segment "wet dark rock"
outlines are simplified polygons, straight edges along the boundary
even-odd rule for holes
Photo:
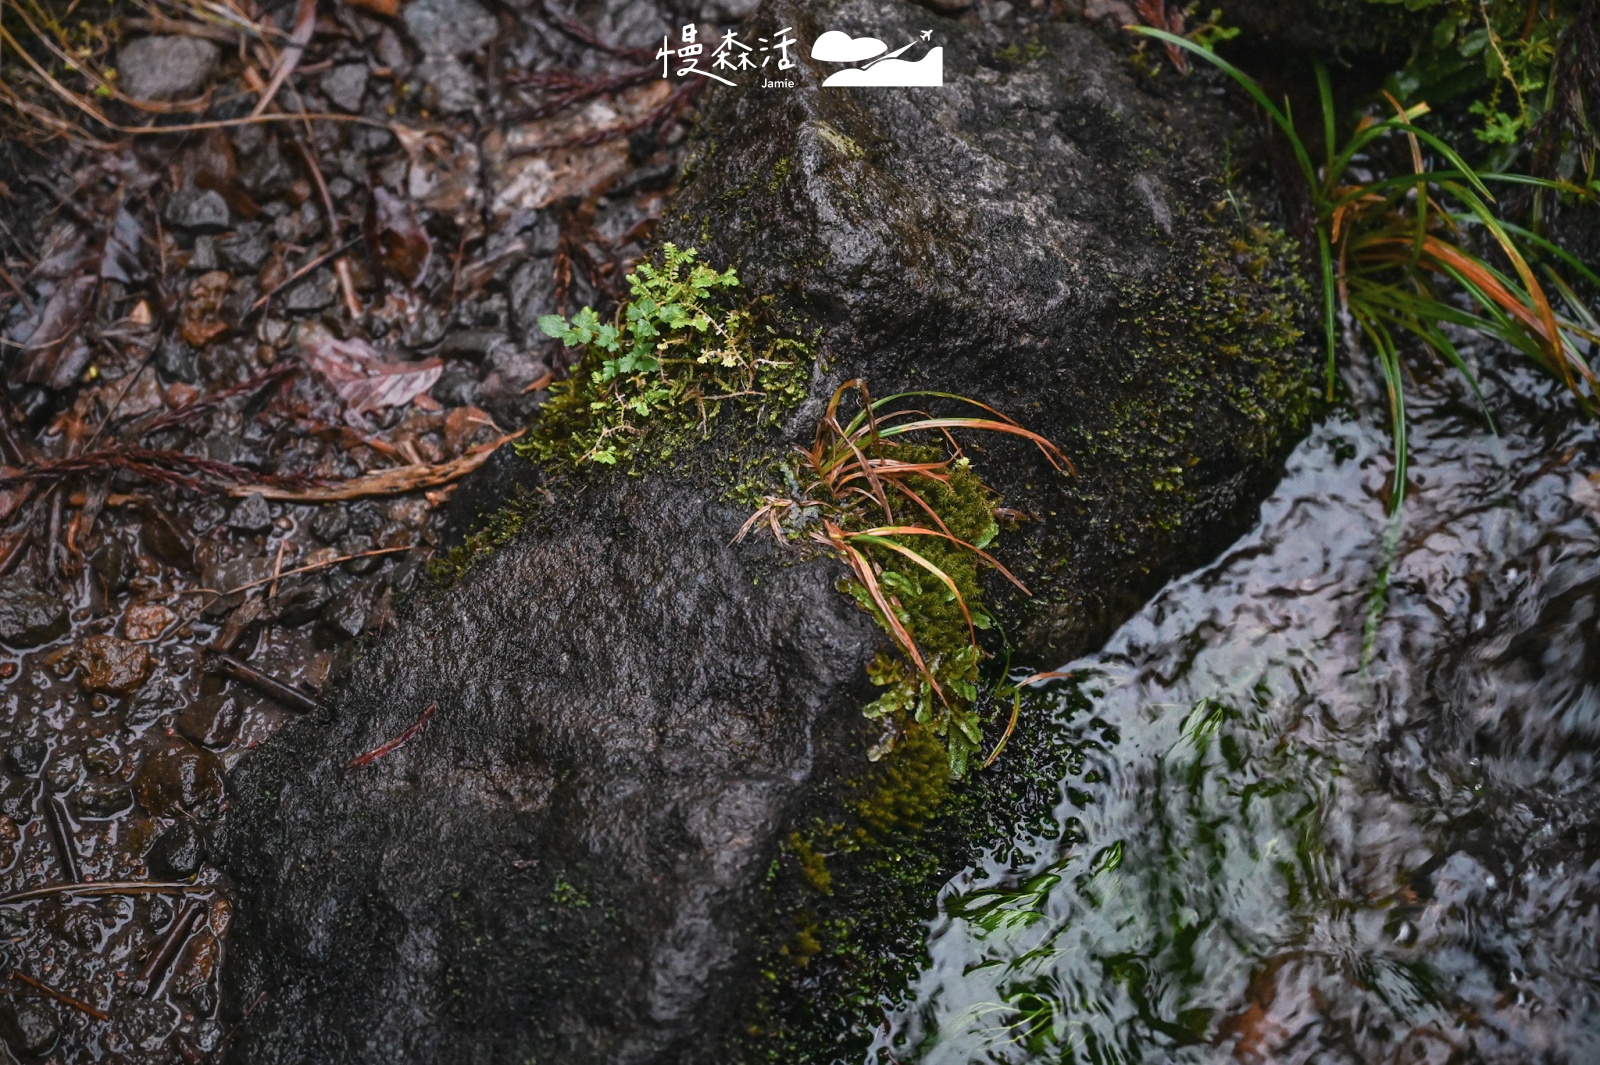
[[[220,749],[230,745],[237,735],[241,719],[241,711],[234,699],[214,698],[201,698],[190,704],[177,715],[173,725],[181,735],[204,747]]]
[[[79,648],[77,658],[81,673],[80,683],[86,690],[118,695],[128,695],[137,690],[149,676],[154,663],[146,645],[107,635],[94,635],[85,639]]]
[[[299,172],[282,147],[277,137],[269,136],[264,139],[258,152],[242,169],[240,175],[241,184],[254,196],[261,200],[281,196],[288,192]],[[269,212],[273,205],[266,205]]]
[[[234,234],[219,241],[217,247],[222,264],[234,272],[253,272],[260,269],[271,252],[271,242],[260,223],[246,223],[238,227]]]
[[[231,215],[225,199],[217,192],[211,189],[185,189],[171,195],[164,206],[162,216],[165,221],[176,228],[193,232],[216,233],[227,230],[231,223]]]
[[[576,479],[527,513],[521,534],[375,638],[320,705],[238,764],[226,859],[239,891],[223,1000],[241,1026],[228,1060],[247,1063],[550,1060],[576,1065],[803,1060],[747,1043],[773,945],[796,931],[761,892],[785,838],[868,769],[867,665],[885,642],[870,618],[837,590],[842,568],[826,558],[803,563],[765,537],[730,543],[749,512],[728,502],[714,475],[731,453],[775,455],[809,439],[833,389],[859,375],[880,395],[912,388],[951,390],[998,406],[1059,442],[1081,469],[1077,481],[1058,476],[1022,442],[984,440],[974,462],[1010,506],[1038,515],[994,546],[1036,593],[1032,606],[996,587],[994,604],[1028,660],[1058,664],[1090,648],[1166,580],[1204,560],[1246,528],[1314,409],[1315,354],[1294,341],[1295,303],[1279,294],[1284,247],[1212,209],[1221,194],[1219,145],[1240,128],[1198,81],[1142,88],[1122,57],[1083,26],[1041,26],[1041,59],[954,80],[938,92],[821,92],[822,70],[803,59],[793,92],[711,92],[665,238],[700,247],[705,262],[736,266],[750,296],[771,296],[814,343],[817,362],[800,408],[770,433],[728,415],[671,470]],[[771,3],[754,17],[813,41],[825,27],[912,41],[931,16],[911,3],[856,0],[846,3]],[[1009,42],[992,25],[945,24],[951,55],[992,56]],[[353,770],[349,760],[407,731],[433,703],[439,709],[405,746]],[[861,991],[818,984],[815,999],[842,1013]],[[846,1028],[859,1040],[881,1019],[870,1004]]]
[[[541,398],[527,391],[528,387],[548,373],[550,369],[543,361],[530,353],[516,349],[501,349],[489,363],[489,369],[478,389],[478,403],[502,424],[510,426],[524,424],[537,408]]]
[[[214,237],[203,235],[196,239],[189,263],[190,270],[199,272],[203,271],[208,272],[216,269],[219,264]]]
[[[252,493],[235,505],[226,522],[230,528],[247,533],[264,533],[272,527],[273,519],[270,505],[261,493]]]
[[[360,112],[368,78],[368,69],[364,63],[350,63],[337,66],[322,77],[319,84],[323,93],[334,106],[349,112]]]
[[[269,612],[272,618],[281,624],[292,627],[314,620],[327,606],[332,596],[325,579],[316,573],[304,576],[285,579],[279,585],[277,597],[269,604]]]
[[[471,368],[459,362],[452,362],[447,364],[439,379],[430,391],[431,396],[447,407],[470,406],[479,405],[478,378]]]
[[[349,529],[350,521],[346,508],[338,506],[327,506],[318,509],[309,524],[311,533],[325,544],[333,544],[342,538]]]
[[[75,803],[80,813],[89,817],[110,817],[129,809],[132,804],[132,794],[127,784],[96,782],[91,781],[79,787],[74,795]]]
[[[50,748],[45,739],[29,738],[14,742],[7,749],[7,763],[13,770],[24,776],[34,776],[39,773],[48,757]]]
[[[66,601],[58,596],[51,596],[27,587],[16,573],[0,582],[0,642],[15,648],[33,647],[57,639],[67,631],[69,619]]]
[[[372,604],[370,593],[364,584],[356,583],[333,598],[321,616],[320,625],[335,638],[342,640],[351,640],[360,636],[365,629]]]
[[[188,36],[153,36],[134,39],[124,44],[117,55],[118,89],[133,99],[153,101],[188,99],[198,95],[213,71],[220,55],[219,47],[211,42]]]
[[[509,284],[509,298],[512,322],[520,342],[525,346],[532,346],[540,342],[543,335],[537,324],[539,317],[556,312],[554,285],[553,264],[549,258],[536,258],[525,263],[515,271]]]
[[[385,556],[368,554],[375,546],[369,538],[352,536],[344,539],[337,545],[340,556],[355,556],[340,565],[345,572],[358,575],[366,575],[374,572],[384,564]]]
[[[54,793],[63,793],[69,791],[76,787],[83,774],[82,760],[78,755],[71,753],[60,754],[45,768],[44,779]]]
[[[8,1046],[19,1058],[26,1059],[44,1055],[56,1042],[61,1032],[61,1023],[57,1008],[53,1003],[37,998],[7,997],[0,1000],[0,1035]]]
[[[112,538],[107,540],[91,554],[89,560],[90,568],[109,593],[114,594],[123,590],[138,572],[137,566],[131,553],[124,542],[119,539]]]
[[[339,299],[337,281],[331,269],[319,268],[303,280],[288,288],[282,298],[282,307],[291,312],[311,312],[332,306]]]
[[[161,1049],[178,1025],[180,1015],[175,1007],[165,1002],[132,995],[124,995],[117,998],[115,1020],[122,1033],[139,1049],[150,1052]]]
[[[211,820],[219,814],[224,794],[223,769],[217,756],[183,741],[174,739],[150,754],[134,782],[134,794],[143,808],[153,816],[174,818],[189,815]]]
[[[160,375],[167,381],[178,381],[192,385],[198,381],[198,354],[193,348],[176,336],[169,336],[160,341],[155,360],[155,365]]]
[[[495,37],[498,28],[494,16],[473,0],[413,0],[405,6],[402,16],[407,31],[420,49],[428,56],[459,56],[471,53],[487,44]]]
[[[185,880],[197,873],[206,859],[206,842],[204,834],[192,822],[180,820],[166,830],[155,840],[145,858],[151,877],[158,880]]]

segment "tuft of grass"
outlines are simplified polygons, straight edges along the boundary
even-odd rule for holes
[[[998,533],[993,494],[977,477],[952,433],[959,430],[993,432],[1029,440],[1063,475],[1076,472],[1056,444],[976,400],[943,392],[905,392],[874,400],[859,378],[842,384],[832,396],[809,448],[797,448],[797,459],[788,476],[792,494],[768,496],[742,527],[736,540],[765,523],[781,543],[804,538],[842,559],[853,576],[846,589],[889,635],[904,661],[881,657],[869,674],[886,693],[866,708],[868,716],[883,719],[887,732],[869,756],[883,757],[912,723],[932,730],[947,745],[952,776],[962,776],[983,738],[976,711],[978,665],[984,656],[977,633],[994,625],[979,603],[978,567],[992,568],[1027,595],[1029,590],[986,549]],[[891,403],[914,398],[940,398],[980,409],[985,417],[936,417],[922,410],[892,408]],[[859,398],[860,410],[847,422],[840,415],[841,400],[852,393]]]
[[[1441,139],[1416,124],[1430,110],[1425,102],[1405,107],[1389,96],[1392,116],[1362,116],[1347,138],[1340,142],[1327,68],[1316,66],[1326,158],[1315,163],[1287,104],[1278,107],[1257,82],[1210,50],[1175,34],[1145,26],[1131,30],[1188,52],[1219,68],[1254,99],[1286,139],[1302,172],[1314,218],[1323,291],[1328,397],[1333,398],[1340,345],[1353,357],[1368,347],[1378,362],[1386,388],[1395,453],[1389,508],[1395,514],[1403,503],[1408,456],[1402,357],[1404,338],[1412,338],[1463,375],[1480,398],[1478,382],[1446,330],[1451,327],[1502,341],[1560,380],[1588,414],[1600,411],[1600,382],[1581,348],[1600,341],[1594,318],[1558,271],[1546,265],[1541,271],[1565,308],[1559,309],[1533,265],[1538,251],[1546,252],[1593,283],[1595,275],[1545,240],[1499,219],[1487,183],[1502,182],[1587,196],[1574,185],[1520,175],[1479,173]],[[1404,138],[1410,171],[1377,178],[1364,175],[1371,152],[1387,137]]]

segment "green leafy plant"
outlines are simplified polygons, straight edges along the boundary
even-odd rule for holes
[[[911,722],[931,729],[947,745],[952,775],[961,776],[982,743],[981,724],[974,709],[978,696],[978,667],[984,655],[976,634],[994,624],[979,602],[978,567],[992,568],[1026,594],[1027,588],[986,550],[998,534],[993,494],[978,478],[951,432],[972,429],[1016,436],[1034,443],[1058,472],[1071,473],[1073,466],[1056,445],[976,400],[940,392],[907,392],[873,400],[862,380],[851,380],[835,390],[809,448],[798,449],[795,463],[786,472],[792,494],[768,496],[739,532],[740,539],[764,522],[780,541],[808,540],[839,557],[853,574],[845,589],[886,631],[904,658],[881,657],[868,672],[885,693],[866,708],[867,716],[883,720],[887,731],[870,755],[881,758]],[[977,407],[983,417],[936,417],[920,410],[890,407],[907,398],[936,398]],[[841,421],[840,402],[854,392],[861,408],[848,422]]]
[[[644,262],[627,279],[631,296],[608,322],[587,306],[570,320],[552,313],[538,320],[541,330],[570,348],[586,348],[585,358],[554,401],[563,417],[549,420],[562,426],[564,435],[557,439],[536,432],[519,448],[546,460],[561,452],[575,464],[615,465],[630,458],[650,425],[666,421],[697,424],[704,430],[723,401],[761,401],[776,391],[793,394],[801,362],[791,356],[802,346],[770,329],[758,330],[749,311],[723,307],[718,297],[740,285],[734,269],[719,271],[697,263],[695,249],[681,249],[666,243],[660,267]]]
[[[1593,318],[1560,274],[1547,266],[1542,271],[1567,308],[1560,313],[1534,269],[1536,252],[1545,252],[1594,283],[1595,275],[1551,243],[1496,217],[1487,183],[1493,181],[1582,193],[1570,185],[1518,175],[1477,173],[1446,142],[1415,124],[1429,110],[1426,103],[1403,106],[1389,96],[1392,116],[1362,116],[1348,137],[1340,142],[1328,73],[1317,66],[1325,160],[1316,164],[1286,104],[1278,107],[1256,81],[1207,49],[1165,31],[1136,26],[1133,30],[1185,50],[1220,68],[1261,106],[1290,145],[1304,179],[1314,219],[1323,286],[1328,395],[1333,398],[1340,342],[1353,357],[1369,344],[1386,384],[1395,459],[1390,508],[1397,511],[1404,497],[1407,449],[1401,338],[1410,336],[1465,376],[1475,393],[1479,384],[1447,331],[1447,326],[1501,340],[1562,381],[1587,412],[1600,407],[1600,382],[1579,347],[1600,340]],[[1408,172],[1370,178],[1357,171],[1372,163],[1371,154],[1387,137],[1402,137],[1411,164]],[[1444,163],[1439,169],[1430,168],[1430,153]]]

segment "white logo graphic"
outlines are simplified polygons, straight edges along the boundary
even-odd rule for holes
[[[922,57],[914,61],[898,58],[917,44],[915,40],[886,55],[888,45],[874,37],[853,37],[840,31],[830,30],[818,37],[810,53],[815,60],[832,63],[867,63],[863,66],[850,67],[830,75],[824,82],[824,87],[937,87],[943,85],[943,47],[933,47]],[[931,31],[924,31],[921,36],[924,42],[931,40]]]

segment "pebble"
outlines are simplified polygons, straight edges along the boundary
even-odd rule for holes
[[[198,356],[196,350],[176,336],[170,336],[162,341],[157,351],[155,365],[161,377],[168,381],[178,381],[192,385],[198,381]]]
[[[132,794],[127,785],[121,784],[89,782],[77,790],[74,799],[80,813],[90,817],[109,817],[129,809],[132,803]]]
[[[363,63],[350,63],[336,66],[321,78],[320,87],[323,93],[335,107],[348,112],[360,112],[368,78],[368,67]]]
[[[149,677],[153,664],[147,646],[107,635],[96,635],[85,638],[78,651],[78,662],[83,671],[82,686],[87,690],[119,695],[128,695],[139,689]]]
[[[241,721],[241,711],[233,699],[203,698],[186,707],[176,718],[174,726],[180,734],[202,746],[212,748],[223,748],[232,743],[237,734]]]
[[[14,578],[0,588],[0,642],[16,648],[34,647],[54,640],[65,634],[69,623],[68,607],[64,600],[23,586],[19,579]]]
[[[210,819],[219,815],[224,794],[223,767],[217,756],[185,742],[176,740],[151,754],[135,780],[134,793],[141,806],[153,816],[176,818],[189,815]]]
[[[410,0],[403,8],[402,19],[412,39],[425,54],[431,57],[453,57],[476,51],[489,43],[497,35],[498,26],[494,17],[474,0]]]
[[[269,503],[260,493],[252,493],[234,507],[227,520],[228,527],[238,531],[250,533],[265,533],[272,527],[272,515]]]
[[[350,523],[346,508],[337,506],[321,507],[312,518],[309,524],[311,533],[324,544],[331,544],[340,540],[348,531]]]
[[[13,742],[7,750],[7,760],[12,769],[24,776],[33,776],[39,773],[46,761],[50,748],[46,741],[34,737]]]
[[[155,639],[177,620],[177,614],[169,608],[158,603],[131,604],[124,613],[122,625],[124,635],[127,639],[135,641],[147,641]]]
[[[109,538],[90,556],[89,563],[92,570],[104,584],[107,591],[114,594],[124,589],[137,574],[138,570],[132,554],[121,540]]]
[[[204,836],[192,822],[180,820],[163,832],[152,845],[145,858],[151,877],[158,880],[186,880],[200,870],[205,858],[206,851]]]
[[[260,223],[241,224],[232,235],[219,241],[217,245],[218,255],[223,266],[237,273],[253,273],[259,271],[271,253],[271,242]]]
[[[363,583],[356,583],[334,598],[323,613],[320,622],[324,629],[337,638],[349,640],[359,637],[365,629],[372,602]]]
[[[128,41],[119,51],[117,62],[118,86],[125,95],[138,100],[172,100],[192,98],[200,92],[217,64],[221,52],[215,43],[188,36],[148,36]]]
[[[18,997],[0,1000],[0,1034],[9,1048],[20,1058],[32,1058],[45,1054],[56,1042],[61,1032],[61,1023],[55,1005],[43,999]]]
[[[185,189],[175,193],[167,200],[162,213],[164,219],[176,228],[197,232],[215,233],[227,230],[231,222],[231,217],[226,201],[218,192],[210,189]]]
[[[333,305],[338,299],[337,281],[332,271],[326,267],[318,269],[286,291],[283,297],[283,308],[295,312],[308,312],[321,310]]]

